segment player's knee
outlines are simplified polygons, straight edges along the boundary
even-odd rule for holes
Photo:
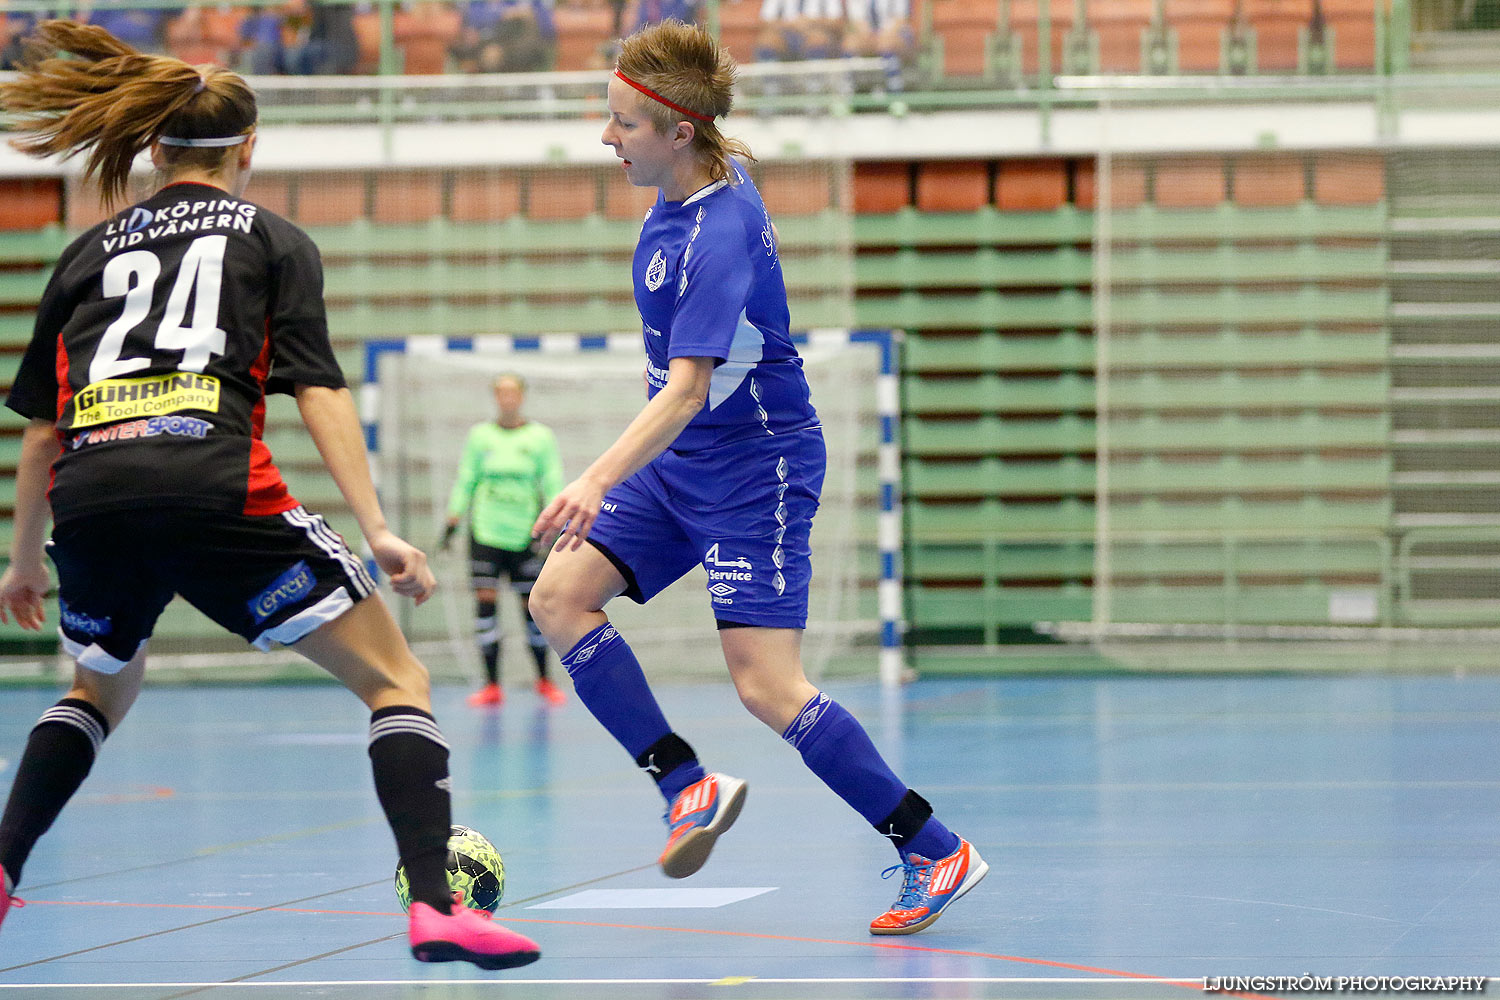
[[[564,623],[573,607],[568,595],[570,589],[567,583],[556,576],[544,572],[534,585],[529,596],[527,605],[531,617],[544,632],[552,631]]]
[[[801,708],[802,702],[796,702],[796,694],[785,684],[775,682],[772,678],[749,676],[737,676],[735,680],[736,690],[742,704],[754,717],[779,732],[785,727]]]

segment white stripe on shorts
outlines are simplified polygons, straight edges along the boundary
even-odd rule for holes
[[[450,748],[436,722],[423,716],[402,714],[386,716],[373,722],[370,727],[369,740],[371,744],[382,737],[404,733],[424,737],[437,744],[446,750]]]
[[[342,538],[328,526],[321,516],[309,512],[303,507],[299,506],[281,515],[289,524],[302,530],[312,542],[342,565],[353,590],[360,599],[367,597],[377,589],[362,561],[348,547]]]
[[[96,643],[85,645],[70,638],[59,627],[58,631],[64,651],[80,666],[99,673],[112,675],[120,672],[129,661],[115,658]],[[143,639],[136,649],[136,655],[147,643]]]
[[[302,611],[278,625],[261,632],[251,643],[260,651],[268,651],[273,643],[291,645],[323,625],[334,620],[352,608],[356,602],[349,596],[346,588],[340,587],[315,605]]]

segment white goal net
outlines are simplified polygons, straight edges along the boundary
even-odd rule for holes
[[[384,506],[396,531],[432,553],[440,582],[439,596],[420,609],[401,603],[402,625],[438,681],[478,677],[465,537],[462,532],[445,554],[434,553],[468,428],[495,417],[491,386],[498,373],[515,373],[526,379],[525,417],[551,427],[558,440],[567,480],[577,475],[614,440],[644,404],[643,351],[638,334],[603,337],[476,338],[453,349],[441,338],[420,338],[371,345],[365,404]],[[828,444],[828,471],[812,536],[813,576],[804,658],[810,678],[833,675],[875,676],[880,665],[882,635],[900,631],[894,621],[881,622],[881,574],[896,564],[889,532],[880,532],[882,422],[876,406],[884,343],[828,330],[799,346]],[[715,679],[726,676],[716,641],[704,570],[700,566],[642,608],[622,597],[606,608],[652,676]],[[514,678],[530,663],[518,602],[501,590],[502,675]]]

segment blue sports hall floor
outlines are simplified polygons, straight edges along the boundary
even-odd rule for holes
[[[340,689],[323,685],[149,688],[24,872],[25,908],[12,911],[0,933],[0,996],[79,997],[592,998],[1169,998],[1203,994],[1204,977],[1500,975],[1500,676],[1328,676],[1088,676],[923,680],[887,695],[874,685],[835,683],[828,690],[860,716],[894,765],[991,864],[990,877],[925,933],[905,938],[870,938],[866,923],[893,900],[897,883],[879,878],[894,852],[808,773],[794,752],[742,711],[727,684],[663,687],[666,712],[709,766],[749,779],[748,807],[703,872],[677,883],[653,867],[664,836],[655,790],[576,701],[550,711],[520,689],[500,711],[469,709],[458,687],[436,691],[437,713],[454,747],[455,820],[487,833],[505,854],[509,881],[499,917],[542,943],[540,963],[498,974],[411,960],[391,880],[395,852],[371,789],[362,706]],[[7,785],[28,730],[57,691],[0,691],[0,750]],[[1291,995],[1273,983],[1235,995]]]

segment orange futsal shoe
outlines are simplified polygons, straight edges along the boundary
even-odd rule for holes
[[[565,693],[548,678],[539,678],[536,682],[535,688],[536,692],[548,705],[557,706],[565,704],[567,699]]]
[[[497,707],[504,704],[504,692],[497,683],[490,683],[468,696],[467,703],[472,706],[479,707],[493,706]]]
[[[743,806],[748,785],[742,780],[715,773],[689,786],[676,796],[665,819],[670,829],[668,842],[659,860],[662,871],[671,878],[684,878],[697,872],[707,860],[715,842],[736,820]]]
[[[888,911],[875,919],[870,926],[870,933],[876,935],[904,935],[918,932],[935,922],[950,904],[965,894],[982,880],[988,871],[988,866],[969,842],[961,840],[955,853],[934,862],[915,854],[909,855],[904,863],[893,866],[882,873],[882,878],[887,878],[897,871],[904,873],[901,894]]]

